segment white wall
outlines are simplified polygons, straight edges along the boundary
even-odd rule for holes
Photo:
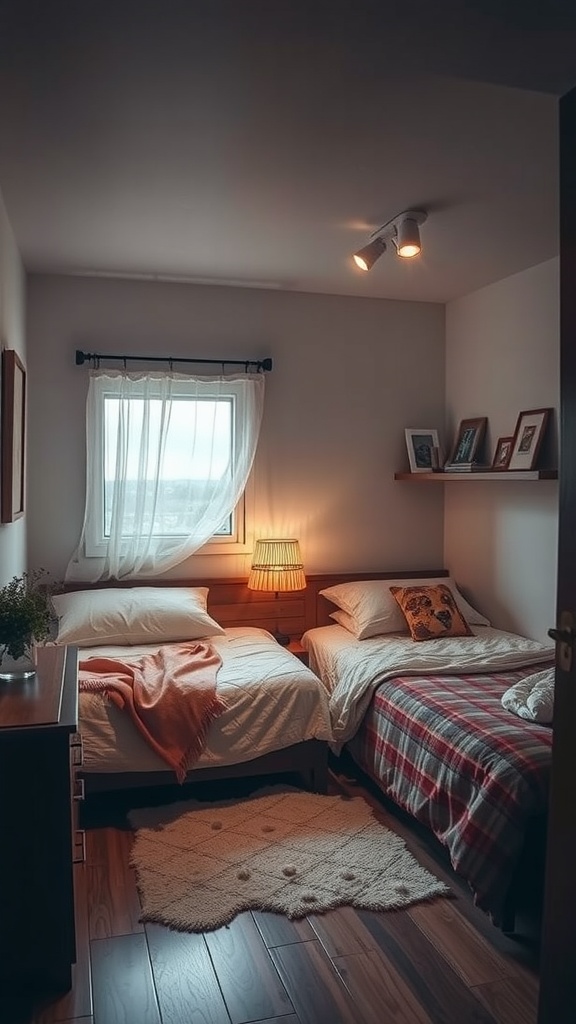
[[[448,304],[446,311],[446,393],[448,433],[453,437],[461,419],[486,415],[489,422],[487,453],[490,462],[498,437],[512,435],[519,411],[548,407],[556,409],[542,456],[549,466],[558,466],[557,445],[559,401],[559,263],[554,259]],[[544,641],[547,628],[555,623],[557,546],[558,482],[514,482],[494,481],[445,484],[445,563],[465,590],[472,588],[477,606],[500,628],[510,629]]]
[[[32,275],[28,281],[29,439],[29,562],[62,574],[79,535],[83,513],[85,461],[85,402],[89,369],[74,366],[75,348],[104,352],[240,358],[272,356],[275,368],[266,378],[265,411],[255,469],[254,519],[256,536],[299,536],[308,572],[439,567],[443,561],[443,490],[393,482],[394,469],[408,467],[403,433],[406,426],[441,427],[444,415],[444,306],[438,305],[258,290],[95,278]],[[249,570],[250,556],[196,556],[170,575],[245,576]]]
[[[0,345],[2,349],[14,349],[26,365],[25,316],[25,276],[20,257],[2,198],[0,193]],[[20,575],[25,568],[26,544],[26,517],[24,516],[12,523],[0,525],[0,587],[16,575]]]

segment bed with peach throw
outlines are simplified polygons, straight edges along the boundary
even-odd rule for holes
[[[298,772],[314,790],[326,787],[328,742],[331,738],[327,693],[317,677],[261,627],[235,625],[225,629],[207,610],[208,586],[179,584],[172,587],[113,585],[55,595],[53,601],[58,623],[56,642],[79,647],[80,675],[79,720],[83,751],[82,775],[88,792],[190,781],[276,772]]]
[[[510,890],[530,823],[546,812],[553,732],[549,726],[523,720],[502,706],[501,699],[506,690],[523,677],[549,664],[554,651],[537,642],[487,627],[474,626],[474,636],[448,638],[415,644],[409,636],[393,634],[358,640],[345,628],[336,625],[310,630],[302,640],[310,653],[310,663],[329,689],[336,750],[344,745],[357,763],[391,800],[428,827],[448,851],[453,868],[467,880],[479,905],[502,923]]]
[[[325,688],[315,675],[285,648],[280,647],[267,631],[254,627],[234,627],[210,638],[210,646],[221,661],[217,675],[217,692],[223,706],[210,723],[201,755],[197,758],[192,751],[186,765],[188,780],[265,771],[304,771],[311,773],[310,784],[317,789],[326,784],[320,777],[325,767],[328,742],[332,736]],[[174,781],[174,773],[135,727],[130,716],[102,693],[82,689],[79,700],[80,729],[83,743],[83,772],[88,790],[100,790]],[[163,646],[157,645],[87,647],[81,651],[81,663],[85,668],[93,658],[132,662],[141,657],[156,654]]]

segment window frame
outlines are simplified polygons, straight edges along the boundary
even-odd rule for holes
[[[104,411],[106,399],[114,395],[113,390],[108,393],[102,391],[95,404],[95,435],[93,439],[93,464],[98,467],[95,480],[91,481],[90,498],[92,502],[91,513],[84,540],[84,555],[89,558],[104,558],[107,550],[107,542],[104,531],[105,513],[104,507],[105,501],[104,469],[105,455],[105,420]],[[217,555],[249,553],[252,549],[248,541],[248,510],[252,505],[253,489],[253,469],[244,490],[232,514],[232,530],[229,536],[216,534],[196,551],[195,555]],[[182,533],[174,537],[185,537]]]

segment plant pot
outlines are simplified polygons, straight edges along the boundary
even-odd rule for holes
[[[0,680],[11,680],[24,679],[34,675],[36,670],[34,655],[36,650],[32,649],[32,651],[23,655],[19,658],[12,658],[9,654],[5,653],[2,657],[0,663]]]

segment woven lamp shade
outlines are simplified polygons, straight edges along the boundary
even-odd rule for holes
[[[256,541],[252,565],[247,584],[248,589],[264,591],[284,592],[302,590],[306,588],[306,580],[298,541],[294,539],[265,539]]]

